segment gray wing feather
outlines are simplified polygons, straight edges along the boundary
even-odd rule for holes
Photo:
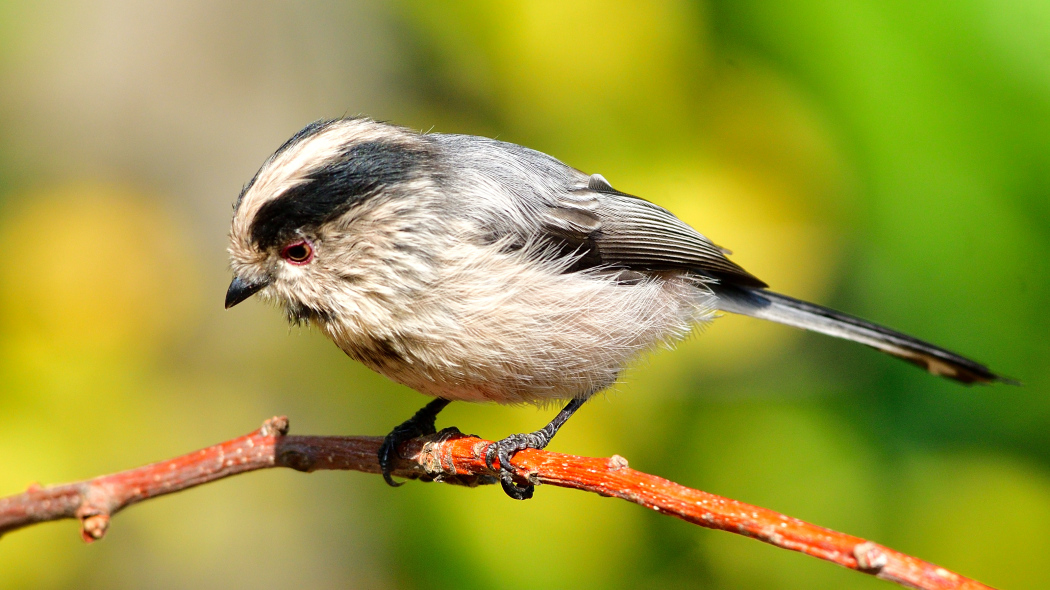
[[[767,285],[729,260],[720,248],[665,209],[642,199],[618,191],[601,175],[587,175],[546,154],[517,145],[473,136],[432,134],[424,136],[437,147],[438,164],[456,172],[444,176],[444,182],[459,183],[450,206],[473,210],[489,234],[485,239],[516,236],[523,242],[538,241],[550,244],[564,254],[576,257],[576,262],[567,271],[598,267],[618,268],[644,272],[682,270],[713,277],[724,283],[763,287]],[[472,200],[455,203],[455,195],[473,195]]]
[[[542,224],[567,250],[583,254],[584,267],[601,265],[641,271],[686,270],[715,277],[724,282],[755,287],[766,287],[764,283],[728,259],[722,249],[665,209],[643,199],[616,191],[601,175],[592,175],[586,188],[568,191],[549,203],[543,214]]]

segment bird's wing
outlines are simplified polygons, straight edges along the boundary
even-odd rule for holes
[[[575,252],[580,258],[572,270],[601,266],[646,272],[673,270],[686,270],[714,277],[724,283],[761,288],[768,286],[727,258],[722,249],[665,209],[643,199],[616,191],[600,174],[591,176],[587,187],[562,193],[549,202],[541,217],[542,229],[565,252]]]
[[[720,310],[772,321],[864,344],[924,368],[931,373],[968,384],[997,382],[1017,384],[1014,380],[995,374],[982,364],[942,348],[885,327],[833,310],[768,291],[766,284],[726,258],[724,251],[663,208],[638,198],[616,191],[600,176],[594,175],[585,188],[574,190],[549,202],[543,216],[544,232],[564,249],[585,253],[577,264],[581,268],[600,266],[629,269],[635,271],[686,270],[717,278],[720,282],[711,286]]]

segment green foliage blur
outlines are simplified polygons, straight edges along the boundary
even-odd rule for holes
[[[1050,4],[1040,0],[883,1],[527,1],[175,2],[0,1],[0,496],[19,492],[32,482],[57,484],[166,458],[249,431],[273,414],[288,414],[295,433],[383,434],[426,400],[367,371],[310,329],[288,329],[280,313],[253,301],[225,313],[226,229],[238,189],[282,141],[312,119],[360,113],[421,129],[487,135],[528,145],[674,210],[777,290],[862,315],[973,356],[1025,385],[963,388],[861,347],[728,316],[678,348],[641,361],[615,390],[587,405],[554,441],[552,450],[629,458],[636,468],[878,541],[1002,588],[1045,588],[1050,539],[1050,189]],[[246,475],[134,507],[116,518],[105,541],[84,547],[72,522],[36,526],[0,539],[0,588],[91,588],[384,588],[888,588],[883,582],[725,533],[703,530],[619,501],[543,487],[531,502],[512,502],[497,487],[472,490],[414,483],[395,490],[364,474],[267,472]],[[538,428],[552,411],[453,404],[438,422],[492,438]]]

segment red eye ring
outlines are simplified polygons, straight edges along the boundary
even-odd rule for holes
[[[300,265],[305,265],[312,261],[314,255],[314,251],[310,243],[305,240],[299,240],[284,247],[281,252],[280,256],[291,264]]]

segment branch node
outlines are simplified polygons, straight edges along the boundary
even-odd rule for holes
[[[108,528],[110,520],[109,516],[105,514],[97,514],[89,517],[82,520],[81,534],[83,539],[87,544],[103,538]]]
[[[81,521],[81,535],[83,540],[87,543],[102,539],[108,529],[110,520],[110,516],[108,512],[90,501],[91,492],[89,492],[84,499],[80,507],[76,509],[75,516]]]
[[[426,471],[426,476],[419,478],[421,480],[471,487],[494,484],[498,481],[494,476],[482,473],[466,474],[457,474],[455,453],[449,442],[457,439],[468,438],[478,438],[474,435],[464,435],[458,428],[450,427],[442,430],[428,438],[421,451],[416,461]],[[471,446],[471,453],[475,459],[482,457],[485,449],[490,442],[482,440]]]
[[[260,434],[267,437],[274,436],[284,436],[288,433],[290,426],[289,419],[285,416],[275,416],[263,422],[260,430]]]
[[[425,471],[428,477],[436,479],[434,481],[439,481],[445,469],[441,459],[440,453],[443,441],[439,439],[430,441],[425,443],[420,454],[419,462]]]
[[[277,464],[286,466],[297,471],[309,473],[314,470],[316,463],[315,458],[306,453],[293,449],[284,449],[279,452],[276,462]]]
[[[888,557],[879,545],[869,541],[855,546],[852,553],[857,561],[857,566],[860,570],[871,573],[877,573],[883,569],[888,563]]]

